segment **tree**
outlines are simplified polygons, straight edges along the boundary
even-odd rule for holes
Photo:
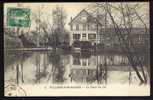
[[[49,17],[48,13],[45,13],[45,6],[44,5],[40,5],[38,9],[38,11],[33,12],[32,15],[32,20],[34,20],[36,26],[35,29],[36,34],[34,34],[38,36],[36,36],[37,38],[37,44],[38,48],[41,44],[41,46],[46,46],[46,42],[48,42],[49,34],[53,33],[52,32],[52,25],[49,23],[48,18],[49,20],[48,16]],[[44,16],[45,14],[45,18]]]
[[[65,29],[65,26],[66,22],[65,21],[67,16],[65,11],[64,11],[63,7],[56,6],[56,8],[52,10],[53,25],[53,39],[56,46],[60,43],[70,40],[69,39],[68,31]],[[66,40],[67,39],[69,40]]]
[[[140,60],[139,60],[137,55],[131,52],[131,50],[135,50],[134,51],[136,50],[133,44],[132,43],[132,47],[129,47],[126,40],[127,39],[130,41],[131,38],[128,38],[130,36],[132,27],[132,22],[131,24],[130,19],[132,16],[130,15],[133,15],[131,11],[132,10],[129,10],[128,4],[127,6],[126,4],[126,9],[124,9],[125,7],[123,7],[122,2],[119,7],[119,11],[121,12],[122,18],[121,20],[123,21],[123,26],[126,31],[126,32],[128,35],[126,38],[125,35],[123,35],[119,27],[119,26],[114,19],[114,16],[113,18],[112,13],[110,9],[112,9],[109,7],[112,7],[108,4],[107,3],[104,9],[108,12],[108,13],[111,19],[117,35],[121,44],[122,49],[124,53],[126,53],[128,59],[130,63],[135,71],[141,82],[142,83],[146,83],[146,76],[144,72],[143,66]],[[138,70],[138,67],[140,67],[142,72],[142,76]]]
[[[141,8],[141,5],[137,4],[132,5],[130,4],[124,3],[119,3],[115,5],[110,3],[96,3],[95,7],[102,9],[106,12],[106,18],[110,20],[110,26],[114,26],[113,27],[115,31],[115,34],[118,38],[120,44],[121,50],[122,48],[123,53],[125,53],[132,67],[135,71],[137,75],[141,82],[142,83],[146,83],[146,76],[144,71],[143,66],[140,60],[138,55],[133,53],[133,51],[136,51],[137,49],[133,43],[132,43],[133,41],[131,39],[131,31],[133,27],[134,29],[133,25],[135,25],[136,21],[137,21],[141,22],[139,24],[143,23],[142,24],[142,26],[145,28],[146,32],[146,36],[148,31],[147,25],[142,18],[142,16],[137,12],[138,6]],[[140,68],[142,72],[142,74],[141,75],[138,69]],[[131,43],[131,46],[128,45],[128,41],[132,42]],[[128,35],[123,34],[123,32],[127,34]],[[124,29],[124,31],[122,30],[120,29]],[[106,27],[106,22],[105,25]],[[148,46],[148,43],[147,44]]]

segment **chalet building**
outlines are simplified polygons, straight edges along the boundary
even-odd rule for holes
[[[97,33],[97,25],[100,29],[101,28],[100,26],[102,25],[96,18],[89,14],[86,10],[82,10],[77,16],[72,19],[71,17],[71,22],[69,23],[71,32],[70,37],[70,44],[71,46],[73,42],[76,41],[89,41],[93,44],[97,43],[96,42],[96,38],[98,38]]]
[[[70,37],[70,45],[71,45],[76,41],[87,41],[91,43],[92,45],[99,44],[99,43],[104,44],[104,45],[113,47],[119,45],[118,37],[116,33],[114,28],[109,28],[111,27],[105,28],[104,27],[104,21],[100,21],[95,17],[93,16],[85,10],[82,10],[76,17],[72,18],[71,19],[70,24],[69,22],[70,28],[70,32],[71,30]],[[144,46],[149,45],[149,37],[150,39],[149,29],[147,29],[147,33],[145,29],[146,28],[132,28],[130,36],[131,39],[130,40],[128,43],[130,45],[131,45],[130,41],[131,42],[136,46]],[[122,27],[121,31],[124,36],[127,35],[127,30],[123,28]],[[127,41],[129,40],[128,38]],[[103,19],[102,17],[101,19]]]

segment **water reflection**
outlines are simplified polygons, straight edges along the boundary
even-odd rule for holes
[[[130,65],[126,56],[122,54],[106,54],[96,55],[88,53],[78,53],[63,55],[58,53],[48,52],[6,52],[5,55],[6,55],[5,60],[5,80],[15,80],[17,84],[39,84],[43,83],[52,84],[67,84],[71,83],[92,84],[101,84],[105,85],[110,84],[127,84],[125,83],[131,84],[138,83],[140,82],[135,72],[131,66]],[[146,70],[147,70],[147,67],[145,67],[145,71],[146,75],[149,80],[149,75]],[[139,58],[144,59],[142,55],[141,57]],[[147,64],[145,63],[144,63],[144,67]]]

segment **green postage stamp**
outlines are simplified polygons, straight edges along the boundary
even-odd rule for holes
[[[29,27],[30,25],[30,9],[24,8],[8,8],[7,11],[8,9],[7,16],[7,25],[10,26],[25,27]]]

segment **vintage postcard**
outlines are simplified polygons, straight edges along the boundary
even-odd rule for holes
[[[4,3],[4,81],[4,93],[6,97],[15,96],[150,96],[150,32],[149,25],[150,27],[149,6],[149,2],[72,2],[63,3],[58,2],[54,3],[53,2],[45,3],[19,3]]]

